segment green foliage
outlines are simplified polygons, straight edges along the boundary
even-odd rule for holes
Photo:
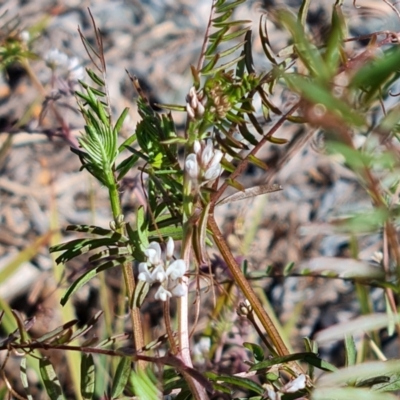
[[[306,24],[310,0],[303,0],[299,12],[279,11],[274,16],[278,25],[291,36],[291,44],[274,54],[267,28],[267,16],[261,16],[259,31],[264,52],[271,65],[267,72],[257,72],[252,55],[250,21],[232,20],[235,11],[244,1],[214,0],[209,25],[197,66],[192,66],[193,84],[184,105],[163,105],[165,109],[188,113],[184,137],[177,132],[172,113],[155,113],[136,78],[130,77],[138,96],[137,104],[140,119],[134,132],[122,142],[119,135],[129,111],[124,109],[114,124],[112,116],[101,36],[93,20],[97,49],[81,36],[96,70],[86,69],[92,84],[83,83],[76,95],[85,126],[79,141],[80,149],[71,149],[81,160],[82,166],[108,190],[113,219],[109,228],[78,224],[66,228],[79,236],[69,242],[52,246],[49,252],[60,253],[55,261],[62,265],[84,254],[91,266],[71,282],[60,302],[64,306],[81,287],[111,268],[122,268],[125,286],[120,293],[120,311],[128,309],[133,325],[133,335],[116,332],[110,337],[97,338],[88,334],[102,314],[96,314],[84,327],[76,328],[77,320],[68,322],[32,341],[28,332],[35,322],[7,309],[4,319],[8,336],[0,341],[0,350],[21,353],[20,379],[27,398],[31,399],[27,368],[32,360],[36,363],[49,399],[64,399],[63,387],[49,358],[34,353],[38,350],[82,351],[80,370],[82,399],[91,399],[106,392],[112,398],[122,398],[126,395],[152,399],[178,392],[174,399],[206,398],[208,391],[233,397],[237,390],[259,399],[274,395],[284,400],[307,396],[313,399],[391,399],[389,392],[399,391],[399,361],[366,363],[352,336],[358,330],[374,331],[385,328],[391,334],[400,326],[396,308],[386,300],[387,314],[372,314],[368,290],[370,286],[384,288],[387,299],[398,294],[400,259],[395,225],[399,216],[398,198],[399,164],[395,146],[384,146],[388,139],[399,140],[399,107],[395,106],[379,117],[375,107],[389,95],[390,85],[398,78],[399,50],[391,47],[380,57],[371,58],[370,51],[380,45],[373,34],[368,48],[353,58],[347,52],[348,31],[340,0],[333,7],[331,25],[323,43],[314,43]],[[327,135],[327,154],[352,171],[371,198],[371,208],[334,221],[338,228],[354,237],[362,233],[384,230],[393,255],[390,266],[381,264],[374,272],[353,260],[354,271],[343,274],[334,259],[317,274],[308,269],[296,274],[295,263],[288,263],[281,276],[312,276],[350,280],[356,285],[362,310],[371,314],[318,335],[318,341],[344,336],[346,367],[340,369],[319,357],[317,343],[305,338],[305,351],[300,353],[287,350],[277,328],[271,330],[272,320],[260,318],[266,312],[257,301],[251,285],[244,285],[241,279],[256,280],[271,276],[273,268],[249,273],[247,261],[240,269],[220,233],[212,226],[214,207],[281,189],[267,184],[247,189],[239,178],[249,163],[263,170],[270,168],[256,153],[266,144],[285,145],[289,140],[273,136],[283,123],[305,123]],[[234,285],[223,287],[213,310],[213,326],[208,327],[207,337],[214,341],[233,326],[223,315],[225,307],[231,303],[232,286],[240,287],[247,301],[239,306],[239,315],[248,319],[259,335],[260,343],[242,343],[252,356],[246,362],[256,379],[207,371],[204,375],[193,368],[187,346],[182,346],[182,335],[189,342],[188,322],[180,312],[177,333],[173,332],[169,304],[164,307],[166,333],[149,345],[138,346],[141,330],[135,326],[153,281],[153,267],[164,266],[164,261],[153,261],[154,243],[168,243],[168,238],[182,241],[181,261],[194,264],[175,280],[181,285],[187,278],[191,287],[198,282],[199,267],[208,263],[207,246],[214,240],[232,274]],[[137,208],[134,222],[124,221],[119,190],[123,179],[130,173],[141,174],[147,205]],[[31,56],[18,39],[11,36],[0,46],[0,66]],[[273,104],[271,98],[279,93],[277,89],[293,93],[299,99],[288,111]],[[204,179],[215,157],[222,165],[225,175]],[[256,107],[256,98],[261,100],[263,118],[272,124],[267,131]],[[118,359],[118,365],[97,362],[97,356]],[[159,346],[163,346],[164,357],[147,355]],[[353,143],[355,134],[366,138],[361,148]],[[345,73],[348,82],[338,89],[337,79]],[[158,283],[162,286],[170,278],[164,270]],[[268,335],[261,331],[253,313],[257,315]],[[290,374],[289,383],[282,379],[282,369]],[[100,364],[107,379],[98,380]],[[224,198],[228,185],[237,191]],[[323,371],[322,378],[315,380],[315,369]],[[189,157],[196,166],[190,176]],[[131,272],[137,263],[142,263],[137,274]],[[208,357],[213,356],[213,342]],[[32,253],[21,253],[26,259]]]
[[[64,398],[60,382],[54,370],[53,366],[50,361],[46,358],[41,358],[39,361],[39,366],[41,375],[45,389],[47,394],[51,400],[60,400],[64,399]]]

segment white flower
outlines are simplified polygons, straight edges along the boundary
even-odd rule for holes
[[[215,165],[211,166],[207,169],[207,170],[204,175],[204,179],[207,181],[213,181],[218,178],[221,174],[222,172],[222,168],[220,164]]]
[[[173,259],[172,258],[174,254],[174,242],[172,238],[170,236],[167,241],[166,252],[166,256],[167,260]]]
[[[199,168],[196,154],[192,153],[186,157],[185,164],[185,170],[188,174],[191,179],[193,180],[197,180],[198,178],[199,172]]]
[[[183,259],[178,259],[171,263],[168,267],[166,271],[166,275],[172,279],[175,280],[179,278],[182,278],[184,274],[186,271],[186,264]]]
[[[178,282],[171,290],[171,294],[176,297],[180,297],[184,296],[186,292],[183,285],[179,283]]]
[[[196,343],[193,347],[193,353],[198,356],[205,354],[206,354],[210,351],[211,347],[211,338],[209,337],[201,337],[198,343]]]
[[[68,75],[69,79],[76,82],[80,80],[83,80],[85,76],[85,71],[78,58],[77,57],[73,57],[68,60]]]
[[[201,165],[206,168],[212,159],[214,155],[214,147],[211,139],[208,139],[205,147],[203,150],[201,157]]]
[[[199,141],[197,140],[195,140],[193,144],[193,149],[195,154],[198,154],[201,150],[201,145]]]
[[[30,41],[31,37],[30,33],[28,32],[30,31],[24,30],[20,32],[20,39],[26,44]]]
[[[287,383],[287,384],[282,387],[281,391],[284,393],[294,393],[306,387],[306,378],[305,374],[300,374],[297,378]]]
[[[178,297],[185,295],[185,287],[182,285],[181,280],[186,271],[186,263],[181,259],[170,262],[173,257],[174,249],[174,242],[172,238],[168,238],[166,249],[166,263],[162,260],[161,247],[157,242],[151,242],[144,252],[148,262],[141,262],[138,268],[139,270],[138,279],[144,281],[150,285],[157,282],[161,283],[155,295],[155,299],[165,301],[173,296]]]
[[[149,271],[147,263],[143,263],[145,262],[139,264],[139,272],[138,279],[144,281],[145,281],[150,284],[154,283],[155,282],[162,282],[166,280],[167,276],[161,263],[159,266],[154,267],[152,271]]]
[[[161,285],[157,291],[155,295],[155,299],[158,300],[165,301],[169,298],[172,297],[172,294]]]
[[[48,51],[44,58],[45,61],[47,66],[52,69],[55,69],[59,67],[65,67],[68,63],[68,56],[64,53],[55,48]]]
[[[152,265],[156,266],[160,264],[162,262],[161,257],[161,248],[158,242],[151,242],[147,248],[144,252],[147,258],[148,262]]]
[[[208,139],[206,143],[204,141],[200,142],[196,140],[193,144],[193,149],[194,153],[190,153],[186,158],[185,163],[185,170],[193,181],[202,185],[213,181],[221,175],[222,171],[221,161],[223,157],[223,153],[219,150],[214,148],[212,140]]]

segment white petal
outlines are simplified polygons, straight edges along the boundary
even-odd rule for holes
[[[210,168],[206,171],[204,175],[204,179],[207,181],[212,181],[219,177],[220,176],[222,172],[222,168],[220,165],[216,165],[216,166]]]
[[[214,147],[211,139],[209,139],[208,138],[206,147],[203,150],[201,157],[201,167],[205,169],[207,168],[209,163],[212,159],[214,155]]]
[[[185,164],[185,170],[188,174],[191,179],[198,179],[199,169],[196,154],[192,153],[186,157]]]
[[[282,389],[283,394],[284,393],[294,393],[306,387],[306,377],[303,373],[295,379],[286,384]]]
[[[162,286],[160,286],[155,295],[155,299],[157,300],[166,301],[167,299],[168,298],[172,297],[172,294]]]
[[[155,281],[161,282],[165,281],[167,277],[166,273],[162,264],[161,264],[154,268],[154,269],[151,273],[151,275],[153,282],[157,282]]]
[[[175,280],[182,277],[186,271],[186,264],[184,260],[180,259],[178,259],[169,265],[166,271],[166,275],[170,277],[171,279]]]
[[[158,242],[151,242],[147,248],[144,252],[146,256],[149,263],[155,266],[157,266],[161,261],[161,248]]]
[[[64,67],[67,65],[68,61],[68,56],[64,53],[55,48],[49,50],[45,56],[44,58],[47,66],[51,68]]]
[[[205,112],[205,108],[201,102],[199,102],[195,111],[197,117],[201,117],[203,116]]]
[[[195,140],[193,144],[193,150],[195,154],[198,154],[201,150],[201,145],[199,141],[197,140]]]
[[[139,269],[138,267],[139,272],[138,279],[142,281],[144,281],[151,284],[152,283],[153,283],[152,277],[148,269],[148,268],[147,264],[143,262],[139,264]]]
[[[186,110],[189,117],[193,119],[195,118],[195,113],[193,109],[188,102],[186,105]]]
[[[222,151],[219,150],[219,149],[215,149],[217,150],[214,150],[214,155],[208,167],[211,168],[217,165],[219,165],[222,159],[223,155]]]
[[[166,252],[166,258],[171,260],[174,254],[174,241],[170,236],[167,241]]]
[[[176,297],[181,297],[185,295],[186,293],[186,292],[183,285],[182,284],[178,284],[171,290],[171,294]]]
[[[193,85],[189,91],[190,105],[195,111],[198,105],[198,100],[196,90],[194,86]]]

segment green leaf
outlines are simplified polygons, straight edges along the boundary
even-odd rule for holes
[[[266,15],[262,15],[260,19],[259,26],[259,34],[261,39],[261,43],[265,54],[268,59],[273,65],[277,65],[278,64],[270,44],[267,26],[268,19]]]
[[[78,323],[78,320],[72,320],[53,330],[34,340],[37,342],[41,343],[46,342],[50,343],[51,342],[57,337],[61,335],[66,331],[67,331]]]
[[[368,91],[365,96],[364,101],[367,102],[374,98],[375,95],[384,83],[399,69],[400,61],[400,49],[397,47],[394,48],[386,52],[383,57],[369,63],[362,67],[353,77],[350,84],[350,87],[357,88],[362,88]]]
[[[86,71],[89,76],[94,82],[100,86],[104,87],[105,85],[105,84],[104,80],[97,75],[94,71],[88,68],[86,68]]]
[[[243,41],[239,43],[231,48],[228,49],[224,51],[218,53],[219,58],[222,58],[227,56],[233,53],[244,45],[245,41]],[[212,54],[205,57],[207,59],[211,59],[216,55]]]
[[[346,366],[351,366],[356,364],[357,354],[357,352],[353,336],[349,335],[345,335],[345,340],[346,362]]]
[[[248,161],[254,165],[264,170],[265,171],[267,171],[269,168],[267,164],[255,156],[251,154],[248,157]]]
[[[114,132],[117,137],[120,130],[129,112],[129,108],[125,108],[119,117],[114,127]]]
[[[397,376],[400,372],[400,360],[390,360],[388,361],[383,361],[367,362],[349,367],[340,369],[330,374],[326,374],[319,378],[318,385],[319,388],[327,387],[330,388],[346,384],[350,382],[360,381],[370,379],[375,377],[392,376]]]
[[[313,353],[311,352],[304,352],[302,353],[296,353],[284,356],[279,357],[275,357],[271,359],[263,361],[254,365],[250,369],[250,371],[257,371],[257,370],[269,368],[274,365],[286,363],[292,361],[303,360],[323,370],[332,371],[336,370],[336,368],[330,364],[322,360]]]
[[[376,393],[366,389],[352,388],[353,387],[343,388],[334,387],[326,388],[321,388],[317,387],[314,391],[312,397],[313,400],[378,400],[396,400],[398,397],[387,394]]]
[[[292,271],[295,266],[295,263],[294,262],[290,262],[284,267],[283,274],[284,276],[288,276]]]
[[[30,393],[29,384],[27,376],[27,362],[26,357],[22,357],[21,359],[20,368],[20,376],[23,388],[24,388],[25,393],[28,400],[33,400],[33,396]]]
[[[213,24],[217,24],[225,21],[230,18],[233,13],[233,9],[231,9],[227,11],[222,15],[211,20],[211,21]]]
[[[208,65],[201,70],[202,75],[207,76],[211,75],[215,75],[217,72],[224,71],[237,64],[240,60],[244,59],[245,55],[240,55],[240,56],[231,61],[221,65],[215,68],[209,70],[205,69],[209,66]]]
[[[250,29],[248,28],[245,28],[238,30],[227,35],[224,35],[221,41],[223,42],[231,40],[243,35]],[[222,57],[222,53],[220,53],[220,57]],[[223,53],[225,53],[224,51]]]
[[[340,7],[334,7],[332,15],[331,31],[329,35],[325,52],[323,56],[324,60],[329,71],[330,76],[334,76],[337,71],[339,65],[341,54],[343,50],[343,40],[347,31],[345,22],[342,11]]]
[[[218,375],[213,379],[215,379],[219,382],[220,381],[227,383],[231,385],[236,386],[242,389],[245,389],[253,391],[258,394],[262,395],[264,393],[264,389],[258,384],[252,380],[245,378],[238,377],[225,375]]]
[[[136,395],[138,399],[158,400],[162,397],[161,392],[157,389],[156,380],[153,373],[150,368],[145,371],[138,370],[138,372],[131,371],[130,379]]]
[[[303,0],[299,10],[298,16],[298,20],[302,26],[305,26],[306,24],[306,20],[309,8],[309,6],[311,2],[311,0]]]
[[[116,168],[116,171],[119,172],[117,179],[119,181],[124,177],[137,162],[139,160],[139,156],[135,154],[132,154],[132,155],[123,160]]]
[[[118,258],[114,260],[109,261],[101,265],[86,272],[81,276],[73,282],[73,284],[69,287],[59,303],[64,306],[72,295],[91,279],[99,273],[113,267],[121,265],[134,259],[130,256],[128,257],[124,257]]]
[[[332,153],[338,153],[342,155],[345,159],[346,165],[347,163],[351,169],[355,170],[362,169],[366,167],[370,167],[374,160],[373,156],[365,153],[359,150],[354,149],[343,143],[334,141],[328,141],[327,146],[328,150]]]
[[[242,123],[238,125],[238,128],[241,134],[248,142],[254,146],[258,145],[258,142],[254,135],[250,132],[248,128],[246,123]]]
[[[295,48],[297,53],[312,76],[316,78],[321,82],[327,82],[329,78],[329,73],[327,67],[318,50],[305,35],[304,28],[296,17],[290,12],[286,10],[283,10],[278,13],[281,22],[291,34],[295,43]]]
[[[264,360],[265,358],[264,349],[263,351],[262,347],[256,344],[247,342],[244,342],[243,345],[246,348],[250,350],[253,354],[254,358],[256,362],[260,362]]]
[[[388,379],[386,382],[374,384],[371,389],[376,392],[394,392],[400,390],[400,372],[397,373],[389,374],[386,376]]]
[[[131,371],[131,357],[122,357],[118,365],[115,376],[114,375],[111,393],[111,398],[115,398],[121,395],[128,381]]]
[[[315,104],[322,104],[331,112],[340,116],[348,122],[357,126],[360,126],[364,124],[364,118],[359,114],[354,112],[352,108],[347,104],[333,95],[330,91],[321,85],[309,79],[293,74],[286,74],[284,77],[288,85],[293,91],[298,92],[301,96]]]
[[[95,386],[95,367],[92,354],[87,354],[83,353],[81,359],[81,395],[84,400],[91,400],[94,394]]]
[[[343,218],[334,222],[335,226],[341,231],[342,231],[360,234],[359,233],[371,232],[375,231],[383,226],[390,216],[389,210],[382,208],[375,208],[377,209],[367,210],[363,211],[346,218]]]
[[[337,368],[328,362],[318,357],[313,353],[311,355],[307,355],[304,357],[304,361],[322,370],[330,372],[333,372],[337,370]]]
[[[50,252],[55,252],[64,251],[64,253],[55,259],[57,264],[64,263],[80,255],[88,252],[97,248],[107,246],[114,246],[118,244],[115,239],[111,237],[112,238],[91,239],[93,238],[82,239],[78,239],[62,244],[54,246],[50,248]]]
[[[400,320],[400,315],[394,315],[389,317],[387,314],[381,313],[373,313],[375,314],[363,315],[358,317],[350,321],[346,321],[345,323],[340,323],[318,332],[315,339],[320,342],[325,342],[333,340],[342,339],[346,335],[352,335],[358,332],[379,330],[385,328],[393,319],[397,324]]]
[[[52,365],[49,360],[50,359],[44,358],[39,359],[39,367],[44,386],[47,394],[51,400],[63,400],[64,398],[61,387],[61,385],[56,374]]]
[[[124,243],[128,243],[128,238],[117,232],[113,230],[100,227],[93,225],[68,225],[66,228],[67,231],[71,231],[87,233],[100,236],[105,236],[114,239],[116,244],[118,242]],[[56,246],[52,246],[55,248]],[[72,242],[67,242],[70,243]],[[64,245],[59,245],[62,246]]]
[[[247,0],[237,0],[231,3],[228,3],[219,7],[216,7],[216,12],[219,13],[224,13],[230,10],[233,10],[238,6],[246,1]]]

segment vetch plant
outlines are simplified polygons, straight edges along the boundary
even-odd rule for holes
[[[82,167],[103,185],[109,196],[112,220],[107,228],[89,225],[71,225],[68,230],[89,236],[51,247],[51,252],[58,253],[57,263],[63,264],[85,253],[91,266],[72,280],[61,301],[63,306],[90,280],[112,268],[121,268],[123,280],[119,295],[119,311],[129,310],[131,333],[117,332],[109,338],[85,337],[100,317],[100,312],[84,328],[75,328],[77,321],[71,321],[33,341],[28,334],[31,322],[14,313],[19,329],[0,343],[0,350],[30,355],[33,350],[50,349],[82,352],[82,398],[94,398],[96,368],[93,355],[119,357],[118,368],[108,365],[102,369],[111,376],[111,384],[105,390],[110,398],[139,396],[151,398],[170,396],[181,399],[233,398],[238,387],[250,398],[264,399],[329,398],[329,390],[340,384],[352,395],[361,396],[374,391],[384,377],[396,381],[400,362],[393,361],[389,369],[378,363],[380,375],[367,369],[362,371],[358,382],[319,357],[317,343],[304,339],[305,352],[293,352],[285,342],[281,327],[266,310],[249,279],[246,269],[239,265],[215,220],[214,213],[220,204],[270,192],[272,175],[267,173],[265,185],[246,189],[239,179],[249,165],[267,171],[270,167],[256,155],[267,144],[285,145],[287,140],[276,136],[278,129],[287,123],[307,124],[302,144],[310,138],[310,127],[331,135],[335,140],[327,147],[332,151],[341,153],[349,166],[361,177],[379,213],[374,223],[385,228],[388,246],[385,250],[385,272],[381,280],[353,279],[364,303],[368,284],[384,288],[390,315],[397,314],[398,296],[395,283],[400,279],[399,245],[394,222],[397,209],[381,192],[395,196],[398,187],[381,187],[371,165],[384,165],[394,170],[398,162],[378,154],[376,149],[362,152],[353,147],[353,132],[383,134],[397,139],[399,128],[398,111],[396,107],[386,113],[378,125],[364,117],[389,93],[390,85],[397,79],[400,56],[395,33],[369,34],[372,49],[388,46],[385,56],[372,62],[368,54],[348,55],[345,45],[349,40],[340,0],[332,8],[331,30],[323,44],[315,45],[305,29],[309,1],[304,0],[297,15],[280,9],[274,17],[291,36],[292,43],[276,56],[270,46],[265,15],[261,17],[259,32],[263,50],[270,63],[269,71],[257,71],[252,55],[250,21],[231,20],[233,13],[243,1],[214,0],[204,42],[197,66],[191,66],[193,83],[182,105],[159,105],[162,109],[186,113],[185,132],[177,132],[172,112],[156,113],[144,93],[137,78],[129,75],[138,96],[137,104],[140,117],[134,132],[122,142],[119,134],[129,110],[123,110],[114,122],[107,82],[107,71],[101,34],[94,22],[95,44],[80,35],[95,69],[86,69],[90,83],[80,81],[81,88],[76,95],[85,126],[78,144],[70,149],[81,159]],[[192,362],[191,337],[194,329],[191,318],[193,306],[201,307],[202,291],[199,282],[205,275],[204,266],[211,268],[209,247],[214,242],[230,274],[230,282],[214,282],[215,276],[207,276],[210,283],[214,284],[217,300],[213,316],[220,319],[225,304],[229,303],[233,286],[246,299],[239,304],[238,316],[247,319],[258,335],[259,343],[241,343],[250,353],[245,374],[200,373]],[[147,203],[135,210],[135,221],[126,221],[120,196],[124,178],[132,171],[140,176]],[[165,333],[159,337],[151,337],[151,332],[144,332],[141,310],[149,299],[148,292],[153,285],[159,285],[153,298],[162,305]],[[47,392],[52,399],[62,395],[62,389],[49,359],[40,357],[40,369]],[[296,102],[288,101],[276,106],[271,100],[277,87],[296,94]],[[357,350],[351,338],[345,338],[347,366],[355,368]],[[294,139],[278,166],[283,165],[301,145]],[[335,89],[336,77],[346,73],[347,82],[338,95]],[[319,368],[327,374],[320,389],[313,368]],[[213,351],[212,341],[219,339],[207,332],[207,344],[201,351]],[[180,257],[174,260],[175,241],[181,241]],[[234,195],[225,198],[228,186],[236,190]],[[400,332],[397,318],[388,318]],[[26,373],[20,372],[26,388]],[[118,348],[112,347],[120,340],[124,343]],[[393,260],[392,271],[388,261],[391,255]],[[154,349],[161,346],[163,350],[156,353]],[[26,371],[25,364],[21,363],[21,371]],[[391,391],[399,387],[394,382]],[[255,106],[261,101],[261,110]]]

